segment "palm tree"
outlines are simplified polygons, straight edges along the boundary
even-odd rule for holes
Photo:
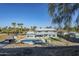
[[[17,24],[19,28],[22,28],[23,27],[23,23],[19,23]]]
[[[16,26],[16,23],[14,21],[12,24],[13,28],[17,27]]]
[[[38,27],[34,26],[31,26],[31,30],[34,31],[36,31],[34,30]]]
[[[79,14],[76,20],[76,31],[78,31],[79,33]]]
[[[37,27],[38,26],[33,26],[32,30],[35,31]]]
[[[49,10],[48,8],[49,14],[52,18],[53,22],[53,23],[58,24],[59,24],[59,25],[63,23],[65,25],[63,26],[67,26],[65,27],[69,30],[70,27],[72,22],[72,16],[77,12],[75,11],[79,10],[79,4],[67,3],[58,3],[60,4],[57,3],[55,4],[49,4]],[[59,16],[59,20],[58,18]]]
[[[61,29],[62,28],[61,24],[62,26],[62,18],[61,20],[59,16],[57,16],[53,19],[55,20],[52,20],[52,24],[53,23],[58,25],[58,29]]]
[[[61,15],[59,17],[58,13],[59,15],[58,11],[59,13],[58,7],[61,7],[57,5],[60,5],[58,4],[49,4],[49,10],[48,8],[49,14],[52,18],[52,23],[57,24],[59,29],[61,28],[61,25],[63,20],[60,18],[62,18]]]
[[[14,21],[12,24],[14,30],[13,33],[17,32],[16,31],[16,23]]]
[[[23,23],[19,23],[17,24],[19,28],[20,28],[19,33],[21,33],[23,28]]]

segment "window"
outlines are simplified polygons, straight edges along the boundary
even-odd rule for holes
[[[54,37],[55,37],[55,35],[51,35]]]

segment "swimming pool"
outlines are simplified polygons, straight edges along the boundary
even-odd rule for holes
[[[38,39],[26,39],[21,41],[22,43],[31,44],[43,44],[44,42],[42,40]]]

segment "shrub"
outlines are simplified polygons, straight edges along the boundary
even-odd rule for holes
[[[52,41],[53,40],[60,41],[60,40],[61,39],[57,38],[50,37]]]
[[[64,35],[64,38],[69,38],[71,36],[69,35]]]

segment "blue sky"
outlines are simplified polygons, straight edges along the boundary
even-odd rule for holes
[[[21,23],[25,24],[23,25],[27,27],[30,26],[39,26],[37,27],[43,26],[41,27],[46,26],[50,26],[51,24],[51,19],[48,13],[48,4],[0,4],[0,26],[3,26],[1,27],[11,25],[12,22]]]
[[[29,4],[30,3],[22,4],[23,3],[19,4],[21,3],[17,4],[12,3],[11,5],[11,3],[7,4],[9,3],[5,4],[1,4],[0,2],[0,26],[2,27],[7,26],[11,26],[11,23],[14,22],[19,23],[23,23],[25,27],[35,26],[42,27],[51,26],[52,25],[52,27],[56,27],[56,25],[52,24],[51,25],[51,18],[48,13],[48,4],[44,3],[45,4],[40,3],[42,4],[37,3],[33,3]],[[73,19],[72,24],[75,25],[75,24],[74,21],[75,23],[74,19],[75,21],[77,14],[78,16],[78,11],[73,17]]]

